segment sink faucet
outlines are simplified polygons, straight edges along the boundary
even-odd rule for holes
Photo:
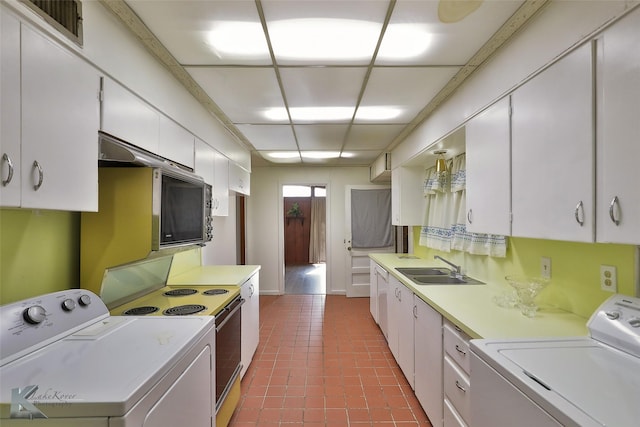
[[[444,262],[454,268],[456,272],[456,276],[460,276],[462,275],[461,270],[461,266],[456,265],[449,261],[435,254],[434,259],[438,259]]]

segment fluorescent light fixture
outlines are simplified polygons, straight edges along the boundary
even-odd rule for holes
[[[291,151],[293,152],[272,152],[267,154],[269,157],[277,159],[284,159],[299,158],[300,154],[296,151]]]
[[[302,151],[301,154],[303,158],[314,159],[326,159],[339,158],[340,156],[340,152],[336,151]]]
[[[372,55],[381,30],[381,23],[360,20],[319,18],[301,18],[272,21],[267,24],[270,37],[276,56],[282,59],[322,60],[345,60],[368,59]]]
[[[387,28],[379,51],[377,57],[383,59],[399,59],[417,57],[423,54],[428,50],[432,40],[432,35],[423,24],[390,24]]]
[[[352,118],[355,107],[293,107],[289,109],[293,121],[325,121],[348,120]],[[282,107],[276,107],[265,111],[264,115],[268,120],[279,121],[288,120],[286,109]]]
[[[343,153],[339,156],[342,158],[352,158],[356,157],[356,155],[355,153],[347,152],[341,152]]]
[[[268,49],[264,33],[260,22],[232,21],[215,21],[212,28],[207,34],[206,42],[219,56],[226,55],[261,56],[268,53]]]
[[[402,109],[397,107],[377,106],[363,106],[358,108],[356,116],[357,119],[366,120],[388,120],[396,118],[400,116],[403,111]]]

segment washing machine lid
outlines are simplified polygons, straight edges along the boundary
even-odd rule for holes
[[[514,365],[524,374],[544,388],[541,394],[548,401],[555,401],[554,406],[562,412],[574,418],[571,414],[578,411],[592,419],[595,425],[623,427],[637,425],[640,418],[640,359],[624,352],[613,349],[594,340],[586,339],[580,342],[572,341],[564,343],[557,341],[521,344],[521,346],[511,345],[498,350],[499,354]],[[546,403],[538,401],[539,405],[552,412]]]
[[[61,418],[123,416],[166,375],[203,336],[214,329],[214,318],[209,316],[163,317],[138,318],[111,316],[6,365],[0,368],[0,390],[1,418],[11,418],[10,411],[17,408],[16,404],[26,401],[48,418]],[[23,409],[23,415],[30,412]]]

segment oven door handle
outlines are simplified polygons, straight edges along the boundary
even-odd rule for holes
[[[222,328],[230,319],[234,315],[236,311],[240,309],[243,304],[244,304],[246,299],[240,298],[236,304],[232,302],[224,308],[222,312],[215,316],[216,332],[219,332]]]

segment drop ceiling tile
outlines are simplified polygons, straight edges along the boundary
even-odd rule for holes
[[[251,1],[224,0],[208,1],[167,1],[127,0],[127,4],[133,9],[146,25],[181,64],[195,65],[214,64],[271,65],[271,60],[268,48],[255,3]],[[233,21],[236,30],[242,28],[247,39],[251,38],[255,42],[251,53],[232,53],[215,50],[208,40],[211,30],[219,29],[222,21]]]
[[[354,124],[351,128],[344,148],[346,151],[353,150],[382,150],[389,146],[395,137],[404,129],[405,125],[383,124]]]
[[[390,123],[409,123],[455,74],[460,67],[374,67],[365,90],[360,106],[379,106],[398,107],[402,112],[397,117],[383,121]],[[356,123],[367,123],[368,120],[361,118],[357,111],[355,119]]]
[[[299,144],[301,150],[339,150],[342,146],[348,128],[348,124],[326,124],[324,125],[295,125],[295,130]]]
[[[298,148],[290,125],[267,125],[245,124],[235,125],[247,138],[257,150],[297,150]]]
[[[369,64],[375,49],[389,3],[385,1],[336,1],[316,0],[305,1],[293,0],[262,0],[262,4],[268,30],[271,36],[271,41],[276,59],[279,65],[333,65],[337,64],[364,65]],[[322,54],[333,37],[344,43],[355,41],[353,31],[345,33],[341,31],[342,26],[329,26],[318,38],[311,30],[311,25],[303,26],[300,32],[294,36],[296,41],[300,42],[302,49],[311,56],[322,59],[296,59],[283,54],[283,48],[291,39],[277,37],[275,27],[279,22],[293,19],[300,20],[319,19],[330,19],[353,20],[373,26],[373,36],[356,42],[364,53],[360,58],[350,60],[338,59],[333,55],[328,58]]]
[[[284,108],[284,104],[274,70],[269,67],[254,67],[250,68],[236,67],[186,67],[187,71],[234,123],[273,123],[263,115],[268,108]],[[286,123],[287,119],[280,122]]]
[[[329,106],[354,107],[366,73],[366,67],[306,67],[286,68],[282,67],[280,71],[282,81],[289,107]]]
[[[387,65],[391,64],[400,65],[464,65],[475,53],[522,4],[524,0],[495,0],[483,1],[479,8],[457,22],[445,23],[438,18],[438,11],[439,1],[398,0],[395,6],[376,59],[376,65]],[[394,38],[402,38],[403,27],[415,26],[429,34],[419,39],[407,39],[405,43],[417,43],[421,46],[426,41],[428,45],[427,51],[411,59],[400,59],[394,58],[394,48],[390,42]]]

